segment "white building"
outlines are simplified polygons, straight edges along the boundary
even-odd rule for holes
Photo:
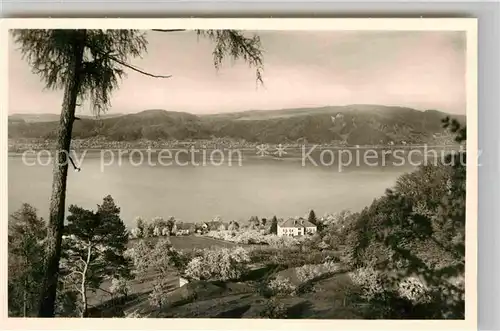
[[[179,287],[181,287],[189,283],[189,281],[187,279],[180,276],[179,279]]]
[[[176,233],[176,235],[180,236],[185,235],[189,235],[190,233],[189,229],[178,229]]]
[[[317,226],[313,224],[307,220],[301,218],[297,219],[291,218],[277,225],[277,236],[291,236],[295,237],[296,236],[311,235],[317,232]]]

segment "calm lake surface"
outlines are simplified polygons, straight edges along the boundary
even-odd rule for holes
[[[300,160],[279,160],[271,158],[246,158],[240,167],[237,162],[229,167],[227,162],[219,166],[210,165],[202,166],[153,166],[146,163],[137,166],[125,158],[119,165],[117,161],[103,168],[100,156],[86,156],[81,164],[81,172],[69,171],[67,195],[67,206],[74,204],[90,209],[95,209],[105,195],[110,194],[121,209],[122,220],[129,226],[134,226],[134,219],[138,216],[148,219],[158,216],[167,217],[174,216],[179,220],[187,222],[207,221],[218,215],[225,221],[233,220],[246,221],[253,215],[261,217],[283,217],[305,215],[311,208],[319,215],[336,212],[346,209],[357,211],[370,204],[374,199],[384,194],[385,189],[393,186],[398,176],[413,169],[411,165],[367,167],[351,166],[339,173],[338,167],[302,165]],[[52,165],[26,165],[20,155],[9,156],[8,166],[9,214],[16,210],[25,202],[36,207],[42,217],[47,218],[52,178]]]

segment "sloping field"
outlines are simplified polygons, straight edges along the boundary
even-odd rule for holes
[[[147,303],[147,299],[127,308],[126,313],[139,311],[149,317],[164,318],[262,318],[261,314],[270,299],[260,295],[252,283],[230,283],[196,282],[175,290],[168,295],[168,305],[160,311],[152,307]],[[314,292],[278,298],[279,303],[284,305],[289,318],[334,319],[361,318],[348,304],[346,287],[350,284],[349,278],[344,274],[335,276],[318,282],[315,286],[316,288]]]
[[[160,318],[262,318],[262,313],[266,308],[270,299],[262,294],[259,283],[270,276],[265,272],[259,277],[245,277],[253,280],[234,282],[210,281],[194,281],[178,288],[178,279],[174,274],[170,280],[171,290],[166,296],[166,305],[161,310],[150,305],[148,295],[153,286],[156,275],[151,275],[143,282],[134,281],[132,293],[127,301],[118,308],[118,313],[114,310],[112,314],[123,316],[136,313],[143,317]],[[288,318],[336,319],[351,318],[360,318],[348,301],[348,295],[352,287],[350,279],[343,271],[337,274],[315,282],[311,291],[284,297],[277,297],[277,301],[284,307]],[[294,267],[277,273],[282,276],[294,278]],[[104,313],[99,316],[104,316],[111,313]],[[267,270],[274,274],[273,270]]]
[[[148,306],[147,302],[148,298],[147,295],[153,288],[155,282],[160,276],[155,273],[149,273],[145,275],[141,275],[140,279],[135,279],[130,282],[130,291],[129,296],[134,299],[126,306],[130,306],[129,310],[133,311],[137,309],[142,309]],[[213,247],[225,247],[229,248],[238,246],[236,244],[200,236],[172,236],[168,238],[175,248],[182,251],[196,249],[203,249]],[[102,284],[100,289],[93,293],[88,294],[89,307],[97,306],[106,302],[112,298],[111,292],[109,294],[110,281],[107,281]],[[173,273],[167,280],[170,290],[175,290],[178,286],[179,278],[175,273]],[[155,237],[145,239],[150,241],[155,242],[164,237]],[[133,246],[138,240],[129,240],[129,246]]]
[[[159,277],[159,275],[155,273],[151,273],[146,275],[141,276],[140,279],[135,279],[130,282],[130,288],[129,297],[134,298],[137,296],[141,297],[145,294],[144,300],[147,301],[147,295],[153,288],[155,282]],[[111,281],[107,281],[101,284],[101,289],[96,291],[95,293],[88,293],[88,299],[89,307],[97,306],[104,303],[112,298],[112,294],[108,292]],[[178,287],[179,279],[176,274],[172,273],[172,275],[167,279],[167,283],[170,290],[174,290]]]
[[[131,247],[139,240],[147,240],[152,242],[156,242],[160,239],[168,238],[172,244],[175,249],[182,250],[203,249],[213,247],[225,247],[229,248],[239,246],[245,246],[243,245],[238,245],[234,243],[218,240],[206,237],[193,235],[187,236],[181,236],[159,237],[155,237],[143,239],[131,239],[129,242],[129,246]]]

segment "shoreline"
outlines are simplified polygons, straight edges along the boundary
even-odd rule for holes
[[[272,151],[282,146],[286,152],[291,151],[300,151],[304,149],[313,149],[321,151],[326,149],[341,150],[372,150],[389,151],[398,149],[402,150],[425,149],[460,150],[461,145],[457,144],[418,144],[396,145],[344,145],[344,146],[329,144],[321,144],[316,144],[290,145],[272,144],[257,144],[251,147],[229,146],[205,147],[194,146],[194,144],[186,146],[180,146],[146,147],[112,146],[90,147],[88,148],[84,147],[70,148],[70,152],[100,153],[104,151],[117,152],[128,154],[135,151],[157,153],[163,150],[178,151],[191,151],[193,148],[195,152],[221,150],[227,151],[256,152],[262,146],[271,151],[268,156],[272,156]],[[21,155],[27,152],[55,151],[54,146],[26,146],[30,144],[25,144],[21,147],[16,147],[8,146],[8,151],[9,155]]]

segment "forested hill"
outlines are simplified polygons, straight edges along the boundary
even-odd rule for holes
[[[465,116],[454,116],[435,110],[421,111],[409,108],[375,105],[350,105],[348,106],[331,106],[316,108],[303,108],[262,111],[258,110],[224,114],[206,115],[199,116],[187,113],[162,110],[147,110],[134,114],[101,117],[97,120],[89,117],[82,117],[74,124],[73,137],[79,139],[102,137],[112,141],[161,140],[173,139],[178,140],[209,139],[216,137],[222,138],[243,139],[249,142],[276,143],[286,143],[306,140],[310,143],[329,143],[333,141],[342,142],[352,145],[365,145],[393,143],[429,143],[446,138],[447,134],[442,128],[441,120],[448,116],[455,118],[461,123],[465,123]],[[28,115],[17,114],[9,116],[9,138],[34,138],[51,139],[55,138],[58,122],[42,116],[40,120]]]

